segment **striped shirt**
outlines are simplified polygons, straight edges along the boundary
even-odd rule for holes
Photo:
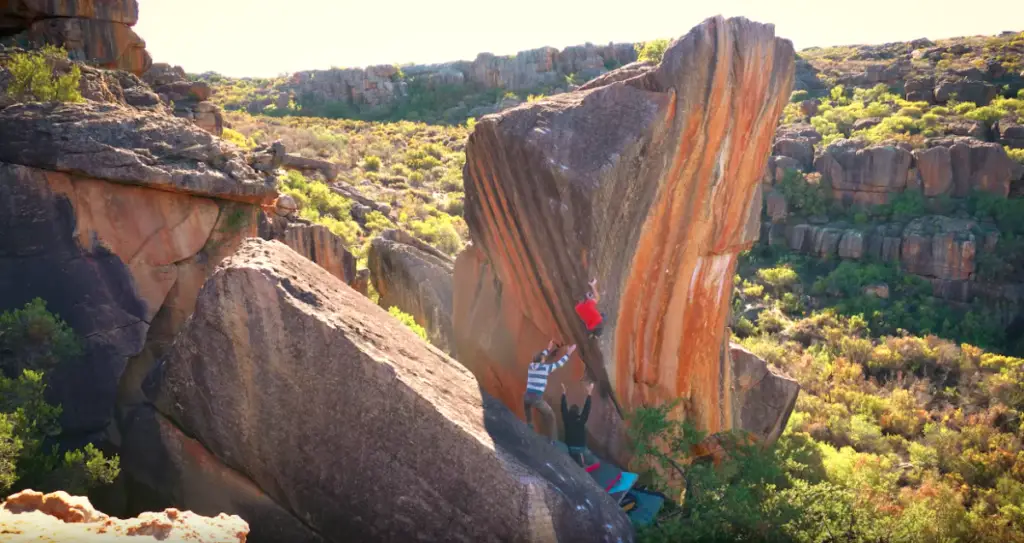
[[[571,354],[567,353],[554,363],[533,363],[529,364],[527,384],[527,394],[534,394],[541,395],[545,391],[550,373],[561,367],[568,361]],[[541,354],[541,360],[546,359],[549,353],[546,349]]]

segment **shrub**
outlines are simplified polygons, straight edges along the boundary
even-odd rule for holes
[[[818,183],[812,183],[800,172],[796,170],[787,170],[778,184],[780,190],[793,210],[799,213],[807,215],[823,215],[826,211],[826,196],[824,188]]]
[[[380,170],[381,164],[381,158],[373,155],[369,155],[364,158],[362,166],[365,171],[372,172],[376,172]]]
[[[1008,113],[1006,110],[990,105],[973,109],[965,113],[965,117],[969,119],[980,121],[990,126]]]
[[[401,311],[400,309],[395,306],[391,306],[388,311],[390,315],[398,319],[401,323],[409,328],[426,342],[428,339],[427,334],[425,330],[422,326],[415,322],[415,319],[410,315]]]
[[[638,61],[645,62],[652,62],[657,63],[661,62],[662,58],[670,43],[668,39],[658,39],[647,42],[634,44],[634,47],[638,55]]]
[[[954,112],[959,115],[965,115],[977,108],[976,104],[972,102],[964,102],[952,106]]]
[[[44,439],[60,434],[58,420],[62,407],[49,404],[44,398],[45,389],[44,372],[70,362],[81,352],[77,339],[67,325],[56,316],[47,312],[43,300],[35,299],[21,309],[0,313],[0,360],[3,364],[0,376],[0,494],[5,494],[11,489],[32,488],[43,491],[64,490],[74,494],[84,494],[91,487],[112,482],[120,470],[118,457],[106,458],[91,445],[60,454],[55,446],[49,449],[44,446]]]
[[[801,90],[796,90],[791,93],[790,102],[793,103],[798,103],[808,99],[809,98],[809,94],[807,90]]]
[[[81,71],[77,64],[72,63],[69,73],[57,76],[53,74],[55,60],[59,58],[67,59],[67,51],[48,45],[38,52],[17,53],[12,55],[7,65],[12,77],[7,90],[8,96],[16,99],[33,99],[40,101],[81,102],[83,98],[79,89]]]
[[[250,149],[255,147],[255,143],[251,138],[247,138],[239,132],[230,128],[224,127],[221,138],[230,142],[244,149]]]

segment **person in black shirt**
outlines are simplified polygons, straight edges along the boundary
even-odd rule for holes
[[[586,440],[586,424],[591,406],[591,395],[594,384],[590,383],[586,385],[587,397],[582,412],[577,405],[567,406],[566,387],[562,383],[563,394],[561,400],[561,410],[565,432],[565,441],[570,456],[581,466],[585,466]]]

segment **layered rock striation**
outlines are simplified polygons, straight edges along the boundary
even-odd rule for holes
[[[775,37],[773,27],[741,19],[712,18],[671,44],[659,66],[630,67],[630,77],[606,77],[607,84],[553,97],[480,119],[468,143],[465,172],[467,221],[474,244],[457,258],[455,270],[454,321],[458,359],[475,372],[483,387],[519,413],[529,360],[551,338],[581,345],[578,358],[552,377],[549,401],[557,401],[558,383],[586,376],[600,383],[589,425],[593,445],[620,458],[626,456],[621,417],[624,412],[643,405],[681,399],[677,412],[711,432],[742,427],[742,397],[734,392],[726,350],[728,302],[737,255],[757,240],[761,205],[760,183],[779,117],[793,86],[794,63],[791,43]],[[590,341],[573,308],[593,276],[599,279],[606,330],[600,341]]]

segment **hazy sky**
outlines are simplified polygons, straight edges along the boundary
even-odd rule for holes
[[[792,40],[797,48],[998,33],[1004,30],[1024,31],[1024,0],[992,0],[970,3],[948,0],[640,0],[514,0],[510,1],[456,0],[140,0],[140,21],[134,29],[144,38],[155,61],[181,65],[189,72],[215,71],[232,76],[269,76],[302,70],[412,62],[427,63],[474,58],[479,51],[503,54],[549,45],[560,48],[581,43],[633,42],[663,37],[678,38],[706,17],[718,14],[744,17],[776,25],[776,34]]]

